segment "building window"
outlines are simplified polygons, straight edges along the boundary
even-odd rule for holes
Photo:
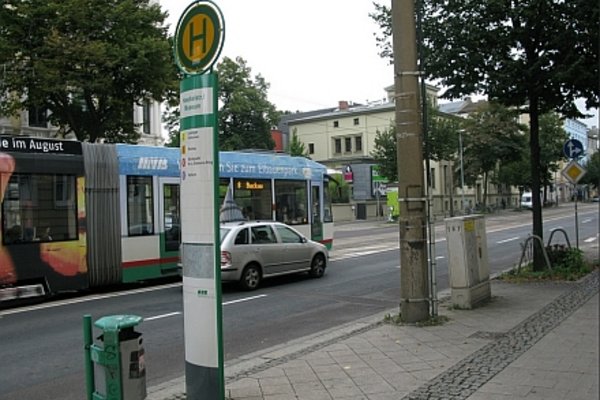
[[[151,132],[151,104],[150,100],[144,100],[143,105],[143,119],[142,130],[144,134],[150,134]]]
[[[362,152],[362,137],[358,136],[356,137],[355,138],[355,151],[358,152]]]
[[[334,143],[335,153],[338,154],[342,152],[341,147],[341,139],[337,138],[335,140],[334,138]]]
[[[353,123],[355,126],[358,125],[359,125],[359,118],[354,118]]]
[[[337,121],[333,121],[333,126],[334,128],[338,128],[339,126],[339,121],[335,120]]]
[[[350,137],[346,138],[345,139],[345,152],[351,152],[352,150],[352,141]]]
[[[45,107],[41,107],[31,106],[28,111],[28,119],[30,127],[34,127],[47,128],[47,110]]]
[[[430,168],[430,180],[431,188],[434,189],[436,188],[435,175],[435,168]]]
[[[314,143],[309,143],[308,146],[308,153],[310,154],[314,154]]]

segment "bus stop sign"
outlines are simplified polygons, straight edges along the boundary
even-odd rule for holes
[[[183,73],[188,75],[201,74],[210,69],[219,57],[224,41],[224,20],[220,10],[212,1],[198,0],[189,5],[179,20],[175,35],[175,58],[179,68]]]

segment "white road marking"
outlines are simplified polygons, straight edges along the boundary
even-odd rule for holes
[[[4,311],[0,311],[0,316],[5,315],[17,314],[25,312],[33,311],[68,305],[110,298],[154,291],[170,288],[182,286],[181,282],[171,284],[146,288],[143,288],[100,295],[93,295],[81,298],[58,301],[14,309]]]
[[[495,242],[498,244],[501,244],[517,240],[520,238],[517,236],[515,237],[508,238],[500,241]]]
[[[239,299],[233,300],[227,302],[223,302],[222,304],[223,306],[249,301],[261,298],[267,297],[267,295],[265,294],[260,294],[262,295],[258,295]],[[152,317],[144,318],[144,321],[149,321],[157,319],[169,317],[179,315],[183,313],[181,312],[171,312],[173,313],[169,313]]]
[[[265,294],[261,294],[263,295],[258,295],[245,298],[238,299],[227,302],[221,303],[224,305],[229,305],[247,301],[254,300],[260,298],[266,297],[267,295]],[[173,312],[159,315],[145,318],[144,319],[145,322],[175,316],[180,315],[183,313],[180,311],[176,312]]]
[[[591,218],[587,219],[582,220],[582,223],[588,223],[593,221],[593,219]]]
[[[144,318],[144,322],[160,319],[175,316],[180,315],[183,313],[179,311],[177,312],[173,312],[165,314],[155,316]]]
[[[593,242],[597,240],[597,237],[591,237],[584,240],[585,243],[589,243]]]
[[[237,303],[249,301],[261,298],[267,297],[267,295],[265,294],[260,294],[262,295],[258,295],[245,298],[238,299],[222,303],[224,306],[227,305],[235,304]]]
[[[340,254],[341,255],[336,254],[331,256],[330,259],[336,261],[346,259],[359,257],[367,255],[375,254],[382,251],[389,251],[394,250],[394,245],[378,245],[376,246],[370,246],[361,248],[361,251],[357,251],[348,253]],[[338,250],[339,252],[344,251],[342,250]]]

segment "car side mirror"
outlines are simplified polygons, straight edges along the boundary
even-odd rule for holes
[[[308,241],[306,237],[302,236],[301,239],[301,243],[307,243],[307,241]]]

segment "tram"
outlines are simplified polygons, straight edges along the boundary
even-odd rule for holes
[[[180,213],[180,150],[173,148],[118,144],[94,144],[71,141],[9,136],[0,136],[0,203],[1,218],[0,241],[0,302],[125,283],[138,282],[178,275],[179,250],[181,226]],[[332,247],[333,221],[327,187],[329,182],[325,167],[309,159],[271,153],[219,152],[220,194],[222,202],[229,187],[233,189],[233,198],[248,219],[276,220],[292,225],[306,236]]]

